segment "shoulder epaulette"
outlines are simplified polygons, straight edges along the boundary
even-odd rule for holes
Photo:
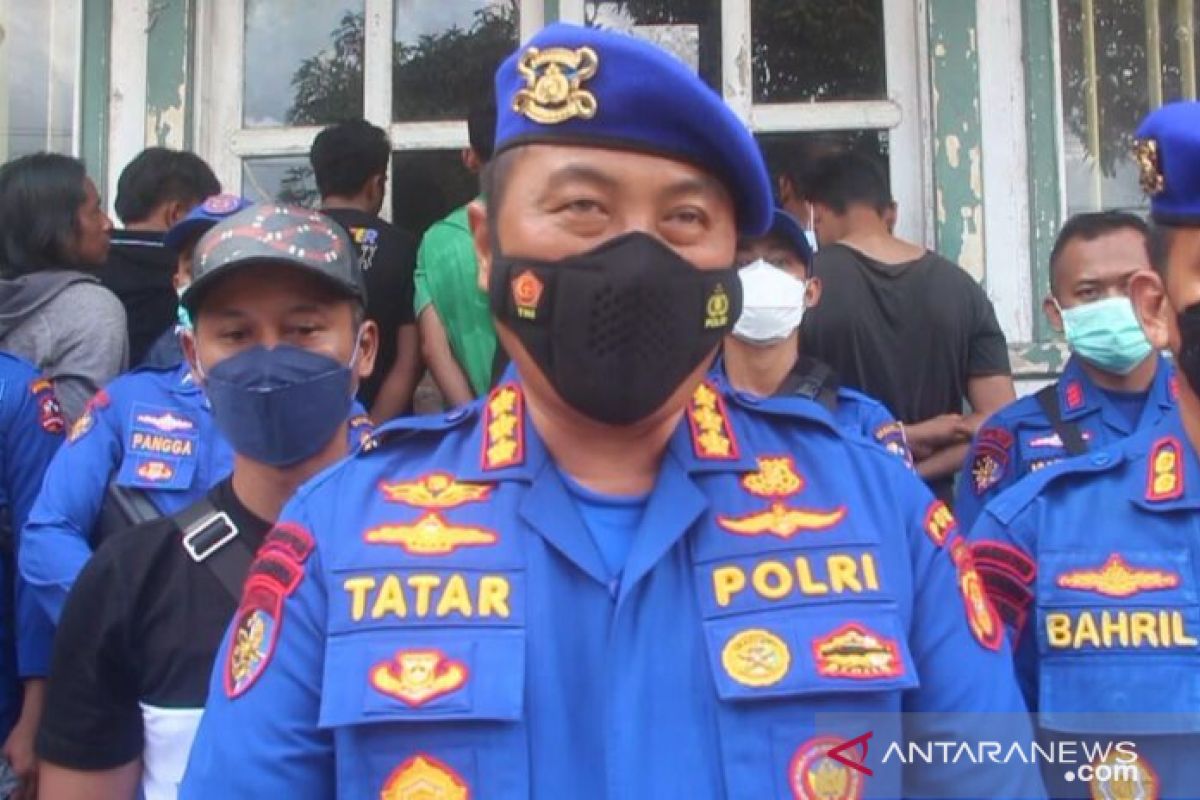
[[[354,455],[368,454],[389,443],[424,433],[434,433],[446,431],[466,425],[478,415],[480,407],[480,400],[470,404],[456,408],[444,413],[405,417],[394,419],[376,427],[371,435],[365,439]]]

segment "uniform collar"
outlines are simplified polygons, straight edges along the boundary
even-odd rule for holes
[[[1101,389],[1089,378],[1077,356],[1071,356],[1058,383],[1058,396],[1062,419],[1069,421],[1074,421],[1097,411],[1108,412],[1105,421],[1119,430],[1129,427],[1127,421],[1108,406]],[[1157,361],[1155,375],[1149,390],[1139,428],[1175,406],[1177,398],[1177,376],[1171,363],[1160,354],[1156,354]]]
[[[188,363],[185,358],[175,369],[174,376],[171,386],[171,392],[175,394],[184,395],[193,395],[203,391],[195,379]]]
[[[1173,408],[1156,424],[1126,440],[1126,451],[1136,467],[1129,486],[1132,502],[1147,511],[1158,512],[1186,509],[1200,509],[1200,462],[1186,435],[1178,408]]]

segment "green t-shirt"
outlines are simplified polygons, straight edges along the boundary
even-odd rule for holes
[[[445,328],[453,354],[467,376],[474,392],[478,397],[490,389],[496,345],[496,338],[487,297],[478,287],[476,258],[465,205],[429,228],[421,241],[415,274],[414,309],[417,316],[432,302]]]

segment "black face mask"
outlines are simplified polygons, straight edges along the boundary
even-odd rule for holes
[[[492,310],[512,331],[565,402],[584,415],[603,423],[622,425],[644,419],[662,406],[689,374],[709,356],[740,315],[742,291],[734,269],[701,271],[654,237],[636,231],[607,242],[592,251],[551,263],[499,256],[493,263],[489,285]]]
[[[1177,363],[1178,368],[1183,374],[1194,392],[1200,393],[1200,302],[1190,306],[1177,314],[1177,323],[1181,340]]]

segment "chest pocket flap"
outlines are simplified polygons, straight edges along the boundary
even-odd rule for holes
[[[458,628],[449,630],[410,628],[402,630],[373,630],[331,636],[326,646],[320,725],[327,728],[383,722],[427,723],[448,720],[480,720],[509,721],[521,719],[524,700],[525,658],[525,634],[523,629]]]
[[[1044,552],[1039,555],[1038,618],[1039,715],[1043,726],[1057,730],[1135,734],[1200,733],[1200,611],[1190,553],[1186,547],[1148,550]]]

